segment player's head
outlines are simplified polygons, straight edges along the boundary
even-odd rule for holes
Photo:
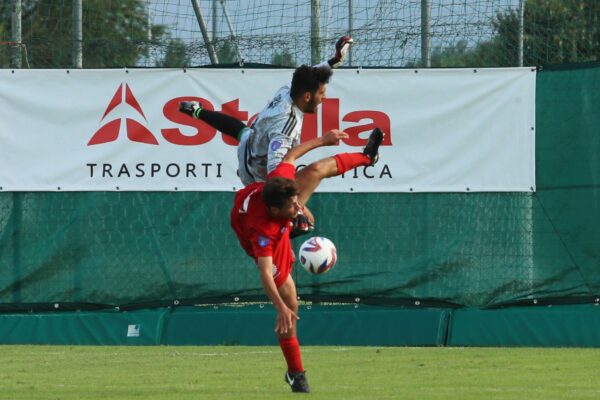
[[[269,210],[270,216],[278,218],[294,218],[297,214],[300,208],[298,201],[299,188],[296,181],[280,177],[268,178],[264,185],[262,193],[262,198]]]
[[[325,95],[327,85],[332,74],[332,69],[324,67],[313,67],[302,65],[294,70],[291,87],[290,95],[295,104],[305,113],[314,113]]]

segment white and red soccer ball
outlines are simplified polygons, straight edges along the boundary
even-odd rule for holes
[[[312,237],[304,242],[301,246],[299,252],[299,262],[306,271],[312,274],[322,274],[330,270],[335,265],[337,258],[336,247],[329,239],[322,237]]]

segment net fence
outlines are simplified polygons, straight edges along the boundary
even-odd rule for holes
[[[539,65],[600,60],[600,2],[593,0],[317,0],[103,0],[82,0],[82,41],[83,67],[90,68],[134,66],[145,67],[175,67],[246,62],[293,66],[322,60],[330,56],[336,39],[343,34],[351,34],[357,41],[345,66],[410,67],[421,66],[446,67]],[[73,65],[74,2],[70,0],[13,0],[0,3],[0,67],[65,68]]]

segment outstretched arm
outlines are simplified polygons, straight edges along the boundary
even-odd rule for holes
[[[293,329],[293,320],[298,318],[297,314],[287,306],[279,294],[272,275],[272,268],[273,264],[271,255],[268,257],[258,257],[257,265],[259,270],[262,285],[267,295],[272,302],[277,312],[277,316],[275,330],[277,334],[286,334],[289,330]]]
[[[335,129],[324,134],[323,136],[310,140],[290,149],[284,157],[282,162],[287,163],[294,164],[296,160],[308,152],[316,148],[323,146],[338,145],[340,139],[346,139],[349,137],[345,132]]]
[[[354,42],[352,37],[348,36],[342,36],[337,40],[335,47],[335,52],[332,58],[325,62],[316,65],[315,67],[324,67],[337,68],[342,65],[343,62],[349,51],[351,46]]]
[[[346,56],[350,49],[350,47],[354,42],[351,36],[343,36],[336,42],[335,49],[335,53],[333,57],[329,61],[328,59],[328,64],[333,68],[339,67],[343,62]]]

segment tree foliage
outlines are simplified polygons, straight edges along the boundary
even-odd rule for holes
[[[289,50],[285,49],[280,52],[275,52],[272,57],[271,64],[280,66],[291,67],[296,67],[296,62],[294,57]]]
[[[148,26],[148,17],[144,0],[85,0],[83,4],[83,66],[89,68],[114,67],[135,65],[142,55],[147,54],[147,46],[161,39],[165,32],[164,26],[158,25]],[[72,66],[72,1],[40,0],[22,0],[22,40],[27,47],[31,68],[57,68]],[[13,2],[1,2],[0,15],[10,16],[2,20],[5,26],[0,28],[10,33],[10,17],[13,10]],[[149,30],[153,39],[149,41]]]
[[[595,61],[600,60],[600,0],[529,0],[525,2],[524,23],[524,65],[537,65]],[[504,13],[498,13],[492,22],[494,35],[490,40],[469,46],[467,41],[458,41],[456,45],[451,47],[434,47],[431,56],[431,65],[435,67],[457,67],[476,66],[480,67],[497,66],[518,66],[518,41],[519,19],[518,9]]]
[[[10,47],[3,44],[0,48],[0,68],[6,68],[10,67]],[[7,42],[10,36],[6,31],[6,26],[0,21],[0,39]],[[0,13],[0,18],[2,15]]]
[[[148,0],[84,0],[83,5],[83,65],[88,68],[117,67],[136,65],[142,60],[149,61],[150,49],[159,49],[156,53],[163,59],[152,58],[151,64],[162,66],[181,66],[190,64],[189,50],[179,39],[169,39],[165,26],[149,24],[146,6]],[[600,0],[526,0],[524,20],[524,65],[534,65],[594,61],[600,61]],[[34,68],[64,68],[72,65],[72,0],[22,0],[22,39],[27,48],[29,65]],[[515,8],[499,13],[489,21],[476,21],[493,28],[493,32],[487,39],[473,38],[456,41],[452,46],[432,44],[432,67],[496,66],[518,66],[519,13]],[[13,0],[0,1],[0,41],[11,41]],[[224,38],[218,42],[216,48],[220,63],[239,63],[234,38]],[[286,49],[279,49],[272,54],[271,62],[277,65],[292,66],[296,64],[293,55]],[[11,67],[10,47],[3,44],[0,48],[0,67]],[[413,62],[406,66],[418,66]]]
[[[526,3],[525,12],[525,64],[532,65],[595,61],[600,60],[600,0],[530,0]]]
[[[190,66],[191,62],[190,56],[188,55],[185,43],[179,39],[171,39],[169,43],[163,60],[156,63],[156,67],[171,68],[176,68]]]
[[[233,38],[226,38],[218,43],[216,51],[217,56],[220,64],[230,64],[239,62],[236,50],[236,45]]]

